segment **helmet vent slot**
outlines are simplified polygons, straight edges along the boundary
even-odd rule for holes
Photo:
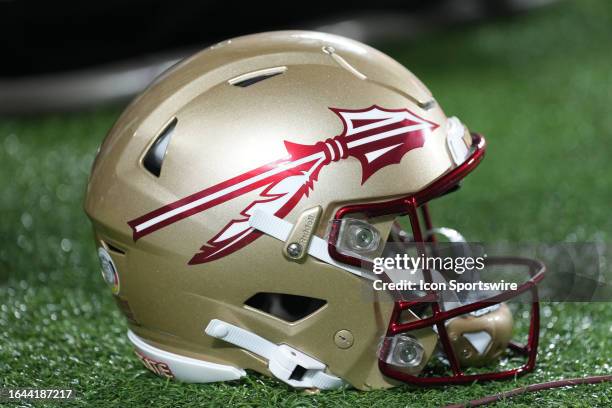
[[[247,306],[288,322],[294,322],[304,318],[312,314],[326,305],[327,301],[320,299],[297,295],[263,292],[258,292],[243,303]]]
[[[159,178],[162,166],[169,143],[178,120],[174,117],[163,129],[156,138],[147,151],[143,159],[142,163],[145,169],[155,176]]]
[[[125,255],[125,251],[112,244],[107,241],[102,241],[102,245],[110,252],[122,255]]]
[[[288,68],[284,66],[280,66],[282,67],[277,67],[260,70],[240,75],[240,76],[233,78],[228,81],[230,85],[246,88],[259,82],[273,77],[284,73]]]

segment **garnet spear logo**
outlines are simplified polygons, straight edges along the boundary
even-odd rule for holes
[[[375,105],[361,110],[350,110],[330,108],[342,120],[344,127],[342,134],[311,145],[304,145],[284,141],[289,157],[269,163],[169,204],[128,222],[133,231],[133,241],[192,215],[206,210],[257,189],[261,189],[260,198],[247,206],[236,218],[232,220],[216,235],[200,248],[200,252],[194,255],[188,264],[199,264],[221,258],[247,245],[262,234],[249,226],[248,220],[255,210],[262,210],[284,218],[313,187],[322,168],[332,163],[352,157],[360,161],[362,168],[362,185],[372,175],[382,168],[392,164],[397,164],[408,151],[424,146],[424,137],[439,126],[422,118],[407,109],[387,110]]]

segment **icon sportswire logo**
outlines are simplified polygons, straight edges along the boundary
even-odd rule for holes
[[[188,264],[199,264],[219,259],[249,244],[262,234],[249,226],[249,218],[255,210],[262,210],[284,218],[314,186],[323,167],[351,157],[360,161],[362,168],[362,185],[371,176],[383,167],[399,163],[407,151],[424,146],[424,136],[440,126],[426,120],[406,109],[385,109],[375,105],[361,110],[351,110],[330,108],[342,121],[344,128],[340,135],[309,145],[298,144],[288,141],[284,142],[288,157],[264,165],[164,206],[128,222],[135,241],[157,230],[257,189],[261,189],[258,200],[252,202],[235,218],[229,221],[222,230],[201,247],[199,252],[192,257]]]

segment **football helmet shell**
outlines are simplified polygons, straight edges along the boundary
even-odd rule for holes
[[[85,209],[92,222],[97,246],[109,254],[117,274],[117,302],[128,318],[131,340],[144,364],[155,372],[189,381],[205,382],[241,378],[245,368],[275,376],[296,387],[333,388],[346,382],[360,389],[387,388],[419,375],[436,351],[444,325],[439,322],[409,331],[409,341],[417,341],[419,362],[386,374],[385,356],[379,358],[382,338],[391,334],[389,315],[400,325],[422,320],[404,304],[399,306],[393,293],[373,291],[369,280],[355,271],[358,262],[338,252],[329,237],[331,221],[359,212],[371,215],[369,221],[383,238],[389,234],[397,214],[415,214],[407,205],[424,206],[427,200],[405,202],[436,185],[440,193],[453,186],[479,162],[484,151],[484,138],[472,134],[455,118],[447,118],[426,87],[415,76],[394,60],[369,46],[341,37],[313,32],[290,31],[250,35],[216,44],[171,68],[130,104],[109,132],[96,157],[88,185]],[[513,320],[505,305],[497,312],[497,323],[479,323],[480,316],[449,324],[446,335],[455,350],[466,350],[460,362],[469,363],[468,353],[479,354],[462,334],[467,330],[487,331],[502,350],[508,342]],[[253,226],[250,219],[257,212],[295,225],[305,211],[317,208],[317,222],[303,222],[306,248],[286,248],[286,243]],[[287,316],[273,312],[275,305],[286,313],[295,303],[310,313]],[[477,366],[498,357],[498,350],[486,349],[475,362]],[[301,250],[298,263],[286,255],[292,250]]]

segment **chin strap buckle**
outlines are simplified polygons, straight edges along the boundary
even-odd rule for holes
[[[277,345],[249,331],[218,319],[211,319],[205,330],[206,334],[237,346],[260,356],[268,360],[268,368],[272,374],[280,380],[296,388],[336,389],[345,385],[344,381],[340,378],[325,372],[326,365],[294,348],[285,344]]]

